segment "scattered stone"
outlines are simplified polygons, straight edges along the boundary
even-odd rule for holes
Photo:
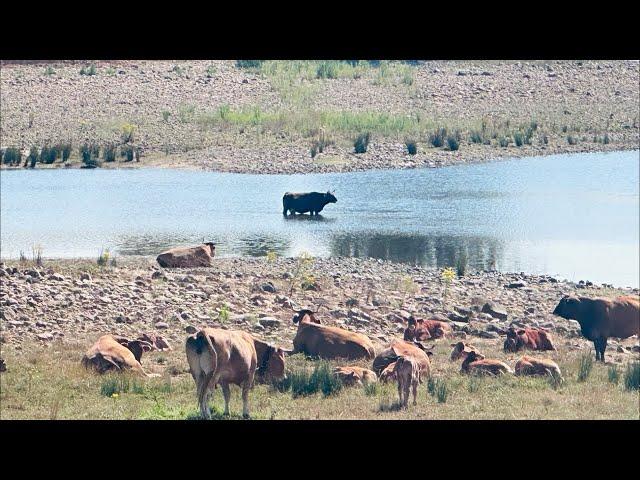
[[[154,325],[156,329],[168,329],[169,327],[168,323],[164,322],[158,322]]]
[[[264,327],[268,327],[269,328],[274,327],[278,327],[281,325],[282,321],[276,318],[272,317],[264,317],[259,319],[259,323]]]
[[[482,312],[490,315],[494,318],[501,319],[499,320],[507,321],[508,315],[506,311],[503,307],[492,302],[486,302],[482,308]]]

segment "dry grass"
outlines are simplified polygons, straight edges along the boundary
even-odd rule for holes
[[[636,419],[640,417],[638,391],[625,391],[622,384],[615,385],[608,381],[608,366],[597,363],[587,381],[577,382],[580,358],[584,350],[569,351],[564,347],[550,356],[558,362],[567,381],[557,387],[547,378],[471,378],[459,374],[459,362],[449,362],[450,343],[442,340],[435,348],[433,371],[435,378],[446,379],[448,390],[447,402],[439,403],[437,396],[428,395],[426,382],[420,386],[417,406],[403,410],[392,407],[397,400],[396,384],[379,385],[377,389],[366,391],[361,387],[344,388],[337,394],[324,398],[322,393],[293,399],[291,392],[280,393],[269,385],[257,385],[250,396],[252,418],[257,419]],[[144,379],[131,377],[113,382],[118,375],[99,376],[80,367],[80,359],[91,339],[71,343],[57,342],[46,348],[35,344],[25,345],[22,352],[3,346],[3,356],[6,360],[8,371],[0,375],[0,419],[198,419],[193,379],[189,375],[182,347],[178,345],[175,351],[146,354],[142,363],[148,371],[163,373],[161,378]],[[501,359],[513,365],[518,356],[501,353],[498,343],[492,340],[479,340],[474,343],[490,357]],[[239,418],[241,408],[240,389],[232,387],[231,418]],[[288,369],[314,366],[312,361],[297,355],[288,359]],[[221,390],[216,389],[211,403],[215,418],[220,418],[223,404]],[[114,384],[128,386],[113,396],[107,396]],[[369,362],[354,362],[367,367]]]

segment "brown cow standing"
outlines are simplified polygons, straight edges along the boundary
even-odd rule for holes
[[[377,355],[373,363],[373,370],[377,375],[382,376],[383,371],[387,370],[390,365],[397,361],[400,356],[415,358],[418,362],[420,367],[421,377],[430,377],[430,360],[431,352],[427,352],[416,343],[402,340],[393,340],[388,347]],[[385,378],[396,376],[390,373],[386,373]]]
[[[550,350],[555,351],[556,349],[553,343],[550,333],[542,329],[530,328],[518,329],[517,331],[514,327],[510,327],[506,332],[507,337],[503,346],[505,352],[516,352],[524,349],[544,351]]]
[[[85,354],[81,362],[85,368],[93,368],[99,373],[103,373],[107,371],[114,370],[121,371],[125,369],[130,369],[146,377],[160,376],[156,374],[147,374],[140,363],[143,349],[140,341],[128,341],[123,337],[118,337],[107,334],[99,338],[96,342]]]
[[[624,339],[634,335],[640,335],[640,297],[634,296],[621,296],[613,299],[609,298],[596,298],[564,296],[552,313],[567,319],[572,319],[579,322],[583,336],[589,340],[593,341],[596,353],[596,361],[600,360],[604,363],[608,337],[612,337]]]
[[[553,360],[540,358],[536,358],[527,356],[523,356],[515,363],[515,374],[519,376],[533,375],[531,376],[540,375],[549,375],[556,376],[562,380],[562,375],[559,366]]]
[[[458,341],[460,342],[450,344],[454,347],[451,353],[450,359],[453,361],[457,360],[461,358],[466,360],[468,353],[472,352],[480,353],[478,349],[470,344],[462,341]]]
[[[245,332],[208,328],[204,328],[195,334],[188,337],[185,344],[187,358],[192,376],[197,386],[197,396],[201,414],[204,418],[211,419],[208,403],[208,398],[211,392],[211,387],[221,384],[225,403],[224,415],[229,415],[230,384],[235,384],[241,386],[243,403],[243,418],[249,418],[248,398],[249,390],[253,385],[257,362],[256,350],[253,337]]]
[[[334,368],[334,373],[345,385],[349,386],[366,384],[377,383],[378,379],[375,373],[371,370],[365,368],[354,366],[344,366]]]
[[[418,384],[421,383],[421,371],[419,362],[413,356],[400,356],[396,362],[394,370],[398,383],[399,403],[405,408],[407,408],[410,388],[412,389],[413,397],[413,405],[417,405],[417,394]]]
[[[422,341],[430,339],[434,339],[443,338],[451,335],[452,329],[448,323],[437,320],[431,320],[417,319],[412,316],[408,321],[408,325],[404,333],[404,341]]]
[[[375,355],[374,347],[369,338],[364,335],[333,326],[322,325],[311,310],[302,309],[293,318],[293,324],[298,323],[298,329],[293,342],[294,349],[293,353],[304,353],[310,356],[315,356],[326,359],[344,358],[354,360],[362,358],[373,359]]]
[[[467,354],[467,356],[463,362],[461,368],[461,373],[479,374],[486,375],[496,375],[508,373],[513,374],[513,370],[506,363],[492,359],[485,359],[485,356],[472,351]]]

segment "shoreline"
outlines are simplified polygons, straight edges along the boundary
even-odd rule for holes
[[[605,147],[601,145],[595,147],[563,148],[540,151],[534,151],[519,149],[513,149],[508,153],[496,155],[486,152],[479,156],[461,154],[456,157],[443,160],[437,158],[431,161],[426,156],[422,163],[414,162],[410,163],[390,160],[380,166],[373,166],[354,164],[326,165],[310,165],[308,169],[299,166],[286,164],[265,166],[261,165],[235,166],[231,164],[224,164],[218,168],[202,165],[195,165],[184,159],[174,159],[170,162],[154,159],[143,158],[141,162],[123,163],[119,162],[105,163],[96,169],[109,170],[133,170],[156,169],[196,171],[253,175],[296,175],[346,173],[377,171],[427,169],[437,169],[455,166],[484,164],[519,160],[523,158],[541,158],[552,156],[608,153],[640,151],[640,144],[616,145]],[[49,165],[38,164],[35,169],[0,165],[0,171],[21,171],[82,169],[82,162],[74,161],[65,164],[57,163]]]

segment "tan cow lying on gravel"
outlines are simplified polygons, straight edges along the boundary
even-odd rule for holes
[[[560,368],[553,360],[541,358],[536,358],[527,356],[523,356],[515,363],[515,374],[519,376],[525,376],[529,375],[533,376],[538,375],[547,375],[556,376],[560,379],[563,379]]]
[[[336,367],[334,370],[334,374],[347,386],[359,385],[377,383],[378,379],[376,374],[371,370],[365,368],[354,366],[346,366],[342,367]]]
[[[414,356],[399,356],[395,363],[394,372],[398,382],[399,403],[405,408],[407,408],[410,388],[412,389],[413,395],[413,405],[417,405],[417,394],[418,384],[421,383],[421,367],[419,362]]]
[[[293,342],[293,353],[305,353],[306,355],[319,357],[325,359],[333,359],[342,358],[353,360],[364,358],[372,360],[375,356],[374,348],[370,339],[364,335],[337,327],[322,325],[312,310],[304,309],[297,312],[293,319],[293,323],[299,326]]]
[[[129,341],[125,338],[107,334],[99,338],[93,346],[87,351],[82,360],[82,363],[85,368],[94,368],[98,373],[102,373],[113,370],[122,371],[126,369],[130,369],[147,377],[156,377],[160,375],[156,374],[147,374],[140,363],[143,350],[141,343],[139,340]]]
[[[462,341],[458,341],[460,342],[450,344],[454,347],[451,353],[450,359],[453,361],[457,360],[461,358],[466,360],[468,353],[472,352],[480,353],[478,349],[470,344]]]
[[[253,385],[257,364],[257,355],[253,337],[246,332],[208,328],[204,328],[195,334],[188,337],[185,344],[187,358],[191,373],[197,388],[197,396],[201,414],[205,418],[211,418],[208,403],[208,399],[212,388],[219,384],[222,388],[225,404],[224,415],[229,415],[230,384],[235,384],[241,386],[243,403],[243,417],[249,418],[248,398],[249,390]]]
[[[512,374],[514,373],[510,366],[505,363],[498,360],[490,359],[485,359],[485,356],[472,351],[467,354],[467,356],[463,362],[461,368],[461,373],[487,375]]]

